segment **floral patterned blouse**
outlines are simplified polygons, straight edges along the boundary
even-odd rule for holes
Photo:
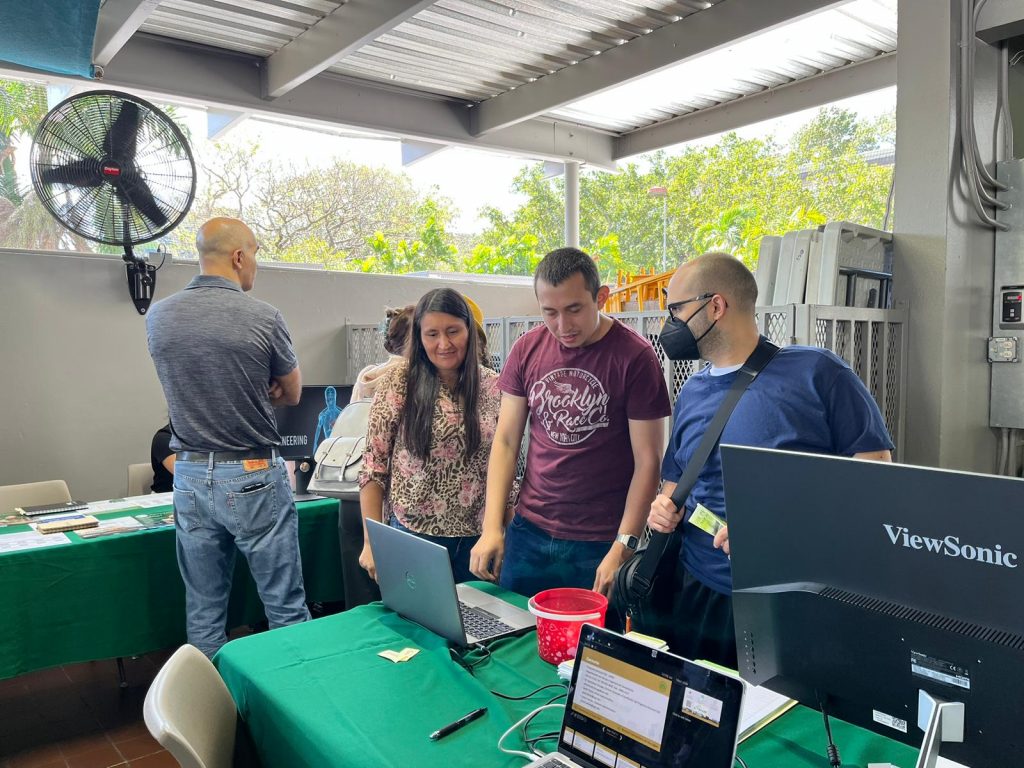
[[[372,481],[384,488],[384,520],[394,514],[402,525],[415,532],[435,536],[475,536],[480,534],[485,501],[485,491],[488,462],[497,423],[501,394],[497,384],[499,375],[481,365],[478,404],[481,439],[479,449],[467,460],[464,455],[465,434],[460,405],[444,385],[440,386],[434,414],[430,453],[425,461],[413,456],[400,435],[400,420],[405,404],[408,363],[395,366],[381,377],[372,403],[368,420],[367,445],[359,478],[360,489]]]

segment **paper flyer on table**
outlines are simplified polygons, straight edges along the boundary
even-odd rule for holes
[[[0,535],[0,553],[6,553],[71,543],[65,533],[57,533],[45,535],[32,531]]]
[[[149,508],[161,506],[170,506],[173,502],[173,493],[150,494],[130,497],[88,502],[88,512],[94,514],[137,508]]]
[[[140,507],[138,503],[132,499],[124,498],[126,499],[114,499],[99,501],[93,501],[88,503],[88,507],[86,511],[91,514],[110,512]]]
[[[148,508],[173,505],[173,492],[165,492],[167,493],[151,494],[144,496],[134,497],[135,505],[144,508]]]

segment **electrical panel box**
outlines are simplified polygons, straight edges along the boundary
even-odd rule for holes
[[[1024,286],[1016,285],[1012,286],[1002,286],[999,290],[999,329],[1024,329],[1024,321],[1022,321],[1022,299],[1024,299]]]
[[[990,413],[990,425],[994,427],[1024,428],[1024,365],[1018,353],[1024,339],[1024,193],[1024,160],[1008,160],[997,164],[997,176],[1010,187],[998,194],[1000,200],[1010,203],[1010,209],[996,212],[998,220],[1010,226],[1008,231],[996,230],[992,325],[992,336],[988,341],[988,360],[992,363]]]

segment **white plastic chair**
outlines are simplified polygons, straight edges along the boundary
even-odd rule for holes
[[[143,711],[146,725],[151,734],[179,763],[182,768],[231,768],[234,748],[237,712],[233,699],[216,669],[207,657],[194,646],[184,645],[173,654],[159,671],[146,695]]]
[[[9,515],[14,514],[14,508],[71,501],[72,499],[66,482],[62,480],[51,480],[46,481],[0,486],[0,515]]]
[[[143,495],[150,493],[154,478],[152,466],[150,463],[139,463],[135,464],[129,464],[127,468],[127,497]]]

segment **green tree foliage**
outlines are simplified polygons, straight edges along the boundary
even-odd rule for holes
[[[648,196],[649,188],[662,185],[668,189],[667,222],[668,262],[673,263],[708,250],[728,250],[754,266],[761,237],[819,225],[831,220],[846,220],[881,227],[893,167],[870,164],[861,153],[893,145],[895,136],[894,116],[888,115],[872,121],[861,121],[850,111],[825,107],[783,147],[772,138],[745,139],[732,132],[713,145],[687,148],[677,155],[655,152],[645,168],[630,162],[618,173],[588,172],[581,175],[580,206],[581,246],[596,256],[605,279],[613,279],[618,271],[635,273],[661,264],[663,199]],[[563,244],[563,180],[544,180],[541,164],[524,169],[514,181],[513,190],[528,199],[508,216],[492,208],[482,212],[490,224],[466,264],[472,271],[529,274],[542,254]],[[535,251],[521,254],[525,243]]]
[[[512,234],[493,244],[478,243],[463,263],[463,271],[474,273],[525,275],[532,274],[543,255],[538,248],[538,239],[536,235],[526,233],[521,235]]]
[[[23,194],[19,191],[15,169],[15,154],[19,138],[30,136],[35,127],[47,112],[46,90],[41,86],[16,81],[0,80],[0,196],[16,206],[22,202]]]
[[[401,239],[393,243],[389,241],[382,231],[375,232],[368,242],[374,254],[358,263],[358,267],[365,272],[402,273],[433,270],[451,270],[456,265],[457,247],[451,244],[447,229],[451,216],[448,207],[429,198],[420,207],[418,213],[423,222],[415,239]]]
[[[430,263],[429,268],[452,263],[454,246],[449,245],[445,228],[451,220],[450,204],[443,198],[421,195],[404,174],[341,160],[322,168],[298,168],[266,159],[258,144],[215,143],[200,164],[202,186],[190,214],[173,235],[172,251],[192,252],[195,229],[206,219],[220,215],[241,218],[253,228],[261,243],[261,259],[318,264],[328,269],[379,271],[403,270],[400,265]]]

